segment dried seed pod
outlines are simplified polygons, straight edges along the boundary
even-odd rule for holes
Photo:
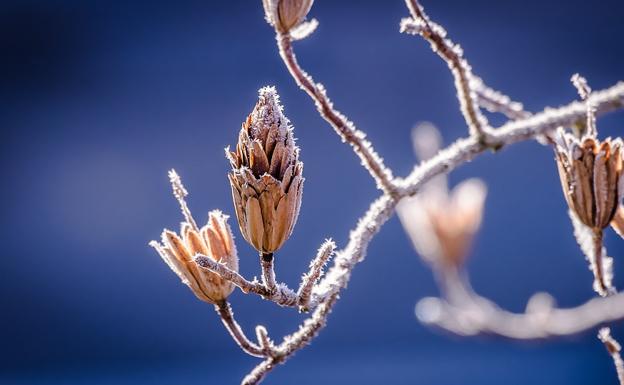
[[[468,179],[457,186],[449,193],[438,189],[426,191],[414,197],[402,200],[397,208],[398,215],[417,252],[428,262],[434,264],[440,264],[446,268],[450,267],[457,268],[463,265],[468,254],[473,238],[480,226],[487,189],[484,183],[477,179]]]
[[[593,135],[585,135],[581,140],[559,128],[556,137],[556,159],[564,195],[569,207],[583,224],[593,229],[601,230],[608,226],[613,219],[621,199],[622,192],[622,172],[623,164],[621,139],[614,139],[608,138],[601,142]]]
[[[295,145],[295,141],[289,121],[283,114],[278,95],[273,87],[266,87],[259,90],[259,99],[255,107],[242,126],[235,152],[225,151],[233,169],[228,175],[232,190],[233,199],[241,232],[246,240],[261,253],[269,254],[279,249],[291,234],[297,219],[301,202],[304,178],[302,177],[303,163],[298,160],[299,148]]]
[[[274,26],[279,33],[287,33],[299,25],[306,17],[312,5],[313,0],[263,0],[263,4],[265,12],[265,16],[270,25]]]
[[[154,241],[150,242],[167,264],[193,292],[199,299],[212,304],[216,304],[227,298],[234,289],[234,285],[230,282],[213,273],[198,267],[194,261],[194,256],[198,254],[206,255],[216,261],[223,263],[231,270],[238,271],[238,260],[237,253],[231,230],[227,222],[228,217],[218,210],[214,210],[209,213],[208,223],[202,228],[198,230],[191,224],[187,222],[182,222],[180,235],[165,229],[162,234],[161,243]]]
[[[429,263],[437,267],[457,269],[463,265],[467,256],[474,237],[480,226],[482,218],[487,189],[486,185],[479,179],[470,179],[462,182],[449,192],[446,176],[441,175],[427,182],[418,195],[401,200],[397,207],[397,213],[406,232],[410,238],[416,251]],[[411,132],[415,151],[421,160],[425,161],[435,155],[441,146],[442,140],[438,131],[431,123],[421,123]]]

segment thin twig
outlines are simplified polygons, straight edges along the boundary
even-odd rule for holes
[[[318,306],[310,317],[304,321],[297,331],[285,337],[282,343],[274,348],[275,355],[266,359],[254,368],[242,381],[241,385],[255,385],[261,382],[267,374],[279,364],[283,363],[293,355],[297,351],[310,343],[310,342],[326,324],[327,317],[335,304],[338,296],[334,295]]]
[[[417,33],[431,43],[432,50],[445,61],[453,74],[462,113],[472,135],[485,140],[491,128],[486,118],[479,109],[478,97],[474,87],[475,79],[470,65],[463,56],[463,51],[460,46],[451,41],[447,36],[445,29],[431,20],[417,0],[406,0],[406,4],[410,12],[412,19],[404,19],[400,30],[413,34]]]
[[[601,296],[608,296],[612,289],[610,287],[605,276],[603,260],[603,233],[602,229],[592,229],[593,254],[589,257],[594,259],[590,265],[594,268],[593,273],[595,277],[597,293]]]
[[[244,378],[241,383],[241,385],[254,385],[260,383],[271,370],[274,369],[277,364],[273,358],[267,358],[259,364],[248,374]]]
[[[175,170],[171,169],[168,174],[174,195],[178,202],[180,206],[182,213],[185,218],[186,222],[190,224],[193,229],[197,232],[199,232],[199,229],[192,215],[185,199],[188,193],[181,181],[181,179]]]
[[[229,303],[225,300],[216,304],[215,305],[215,309],[219,315],[224,325],[234,340],[247,354],[258,357],[265,357],[265,351],[260,347],[250,341],[246,336],[236,321],[235,321],[233,312]]]
[[[459,335],[492,334],[512,339],[527,340],[572,335],[591,329],[601,324],[624,319],[624,294],[620,293],[607,298],[594,298],[577,307],[562,309],[554,307],[554,300],[548,294],[540,293],[530,298],[525,313],[515,313],[504,310],[491,301],[473,292],[468,282],[454,277],[447,277],[439,281],[443,285],[440,289],[446,293],[454,293],[445,299],[429,297],[420,300],[416,307],[416,313],[420,321],[431,326],[435,326]]]
[[[476,93],[478,98],[478,104],[490,112],[497,112],[502,114],[512,120],[517,120],[526,118],[532,115],[530,112],[524,110],[522,103],[513,100],[508,96],[487,86],[482,79],[475,76],[473,76],[472,87]]]
[[[620,351],[621,351],[621,346],[611,335],[610,328],[605,327],[605,328],[600,329],[598,336],[605,346],[608,352],[611,356],[614,362],[618,379],[620,385],[624,385],[624,362],[622,359]]]
[[[199,267],[210,271],[231,282],[238,287],[245,293],[254,293],[259,295],[268,300],[272,301],[281,306],[292,307],[297,306],[297,295],[289,288],[283,284],[276,285],[276,291],[270,292],[265,285],[257,281],[248,281],[238,273],[230,269],[223,264],[216,261],[209,257],[201,255],[196,255],[195,261]]]
[[[206,269],[231,282],[238,287],[245,293],[255,293],[265,297],[269,296],[265,286],[257,281],[248,281],[238,273],[228,268],[225,264],[218,262],[207,256],[201,255],[195,256],[195,261],[199,267]]]
[[[362,164],[374,178],[379,189],[393,196],[395,195],[392,172],[385,166],[383,160],[375,151],[371,143],[365,139],[366,135],[355,127],[353,123],[345,116],[334,108],[326,93],[324,86],[319,83],[315,83],[314,79],[301,68],[298,62],[292,46],[292,40],[290,36],[277,33],[276,38],[280,55],[298,86],[309,95],[315,103],[320,114],[334,129],[345,142],[351,145],[356,154],[360,157]]]
[[[310,299],[313,287],[321,276],[325,265],[334,252],[336,247],[335,243],[331,239],[327,239],[320,247],[315,258],[310,262],[310,271],[302,277],[302,281],[298,293],[300,310],[307,311],[310,304]]]
[[[273,253],[264,253],[260,255],[261,268],[262,272],[262,279],[263,283],[267,290],[270,296],[277,292],[277,286],[274,269],[274,257]]]

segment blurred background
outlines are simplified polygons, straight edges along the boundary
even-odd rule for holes
[[[277,257],[278,278],[295,287],[323,238],[332,237],[343,247],[350,230],[379,192],[351,150],[341,142],[290,78],[277,55],[272,31],[264,21],[260,1],[151,1],[3,0],[0,5],[0,108],[2,188],[0,283],[0,384],[235,384],[259,361],[242,354],[223,329],[212,307],[198,301],[146,244],[166,227],[177,231],[181,218],[166,177],[167,169],[176,168],[190,192],[189,203],[196,217],[203,221],[208,210],[219,208],[233,215],[223,147],[234,144],[240,125],[255,104],[258,87],[276,85],[301,145],[306,180],[303,205],[295,232]],[[396,217],[389,221],[371,245],[367,260],[358,267],[321,336],[267,378],[266,384],[530,384],[617,384],[612,362],[593,332],[556,340],[516,343],[490,337],[460,338],[421,326],[413,314],[418,298],[438,294],[429,270],[416,256]],[[438,125],[447,143],[467,134],[448,69],[421,38],[398,34],[399,19],[408,15],[402,1],[317,1],[310,14],[321,22],[316,34],[295,45],[303,66],[326,85],[337,106],[365,131],[397,175],[408,174],[415,162],[409,137],[411,126],[425,119]],[[578,98],[568,79],[575,71],[584,74],[594,89],[607,87],[624,78],[622,1],[606,0],[590,4],[579,0],[469,1],[422,1],[431,18],[445,25],[485,82],[523,102],[531,112]],[[476,291],[518,312],[535,291],[549,291],[562,307],[577,305],[592,297],[591,275],[573,237],[551,149],[529,141],[481,157],[450,174],[452,184],[471,176],[483,177],[489,187],[484,223],[468,264]],[[250,334],[256,324],[266,324],[275,340],[295,329],[303,316],[237,291],[230,297],[240,323]],[[259,275],[257,257],[233,223],[244,276]],[[616,286],[624,286],[624,244],[609,230],[606,241],[616,265]],[[622,111],[599,119],[600,136],[621,135],[624,117]],[[614,336],[624,339],[624,327],[616,325]]]

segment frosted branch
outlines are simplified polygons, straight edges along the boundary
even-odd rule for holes
[[[335,243],[331,239],[327,239],[320,247],[315,258],[310,262],[310,272],[304,275],[298,292],[299,301],[299,305],[302,310],[307,310],[310,304],[310,298],[312,293],[312,289],[323,273],[323,268],[334,252],[336,247]]]
[[[199,232],[199,229],[189,209],[185,199],[188,193],[183,184],[180,177],[174,169],[171,169],[168,174],[174,195],[180,206],[181,210],[186,222],[190,224],[195,231]]]
[[[258,357],[265,357],[265,351],[260,347],[250,341],[246,336],[234,318],[233,312],[229,303],[224,301],[215,305],[215,309],[219,315],[224,325],[234,340],[247,354]]]
[[[262,278],[264,286],[265,286],[270,294],[274,293],[278,290],[276,281],[275,277],[274,266],[274,258],[273,253],[264,253],[260,256],[261,262]]]
[[[482,79],[475,76],[473,76],[471,85],[478,97],[478,104],[490,112],[503,114],[508,118],[512,120],[517,120],[529,117],[532,113],[525,111],[522,103],[513,100],[508,96],[487,86]]]
[[[534,138],[546,134],[560,126],[569,127],[584,121],[586,111],[584,103],[575,101],[562,107],[556,108],[548,108],[527,118],[509,122],[493,130],[489,137],[488,142],[490,146],[499,147]],[[413,171],[404,179],[395,181],[399,196],[412,195],[416,193],[422,184],[434,176],[439,174],[448,172],[461,164],[469,161],[486,149],[486,145],[473,138],[467,138],[458,140],[432,158],[415,167]],[[624,107],[624,82],[620,82],[615,85],[604,90],[593,92],[590,98],[596,109],[597,116]]]
[[[276,38],[280,54],[286,66],[300,88],[310,96],[315,103],[320,114],[336,131],[343,141],[351,145],[354,151],[361,160],[362,164],[374,178],[378,188],[390,195],[394,195],[393,177],[391,170],[385,166],[382,158],[377,154],[372,145],[366,138],[365,133],[357,129],[353,123],[345,116],[333,107],[333,104],[327,95],[323,85],[315,82],[313,78],[300,67],[293,49],[291,37],[278,32]]]
[[[594,298],[577,307],[562,309],[554,307],[554,300],[549,294],[539,293],[530,298],[524,313],[513,313],[502,309],[491,301],[474,293],[467,282],[448,276],[442,288],[449,298],[424,298],[416,305],[416,314],[419,320],[425,324],[438,327],[456,334],[467,336],[479,334],[489,334],[522,340],[572,335],[588,330],[605,323],[624,320],[624,294],[617,294],[607,298]]]
[[[605,328],[600,329],[598,337],[603,343],[608,352],[611,356],[614,362],[618,379],[619,385],[624,385],[624,362],[621,356],[621,346],[611,335],[610,328],[605,327]]]
[[[576,240],[589,263],[589,267],[594,277],[593,289],[601,296],[606,296],[616,292],[612,282],[613,277],[612,268],[613,263],[612,258],[606,255],[606,251],[603,245],[603,234],[602,229],[591,229],[584,225],[570,209],[569,213],[573,226]]]
[[[208,270],[231,282],[238,287],[245,293],[254,293],[259,295],[266,299],[276,303],[281,306],[285,306],[289,307],[296,306],[298,302],[296,294],[284,284],[276,285],[275,291],[270,291],[264,284],[257,281],[249,281],[238,273],[230,269],[226,266],[206,256],[198,255],[194,259],[198,266]]]
[[[420,35],[430,43],[432,50],[446,62],[453,75],[462,113],[472,135],[484,139],[491,129],[486,118],[480,110],[475,84],[480,83],[474,76],[470,65],[463,56],[463,49],[447,37],[447,33],[445,29],[431,20],[417,0],[405,0],[411,15],[411,19],[404,19],[401,23],[401,31],[408,33]],[[501,101],[500,94],[490,94],[496,101]]]

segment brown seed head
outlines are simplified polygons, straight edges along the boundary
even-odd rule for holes
[[[228,216],[217,210],[209,212],[208,223],[198,231],[194,229],[192,225],[186,222],[182,222],[180,235],[165,229],[162,234],[161,243],[154,241],[150,242],[167,264],[193,292],[200,299],[213,305],[227,298],[234,288],[232,283],[211,272],[198,267],[194,261],[194,256],[198,254],[204,255],[224,264],[231,270],[238,271],[238,257],[231,230],[227,222]]]
[[[584,225],[594,229],[602,229],[608,226],[614,217],[623,192],[621,187],[623,162],[622,155],[622,142],[619,138],[614,140],[608,138],[601,142],[593,135],[586,135],[580,140],[574,136],[560,129],[556,136],[556,158],[561,182],[565,198],[570,208]]]
[[[259,99],[254,109],[242,126],[235,152],[225,151],[233,169],[228,176],[230,181],[235,208],[241,232],[246,240],[262,253],[271,253],[280,248],[292,232],[298,216],[301,201],[304,177],[302,177],[303,163],[298,160],[299,148],[296,146],[289,120],[283,114],[278,95],[273,87],[266,87],[259,90]]]
[[[287,33],[300,24],[306,17],[312,5],[313,0],[263,0],[263,4],[265,12],[265,16],[270,25],[274,26],[279,33]]]
[[[475,235],[480,226],[487,188],[484,183],[477,179],[470,179],[461,183],[450,192],[436,188],[423,191],[420,195],[402,200],[397,208],[400,219],[416,250],[424,259],[433,264],[440,264],[444,267],[460,267],[464,263]]]

